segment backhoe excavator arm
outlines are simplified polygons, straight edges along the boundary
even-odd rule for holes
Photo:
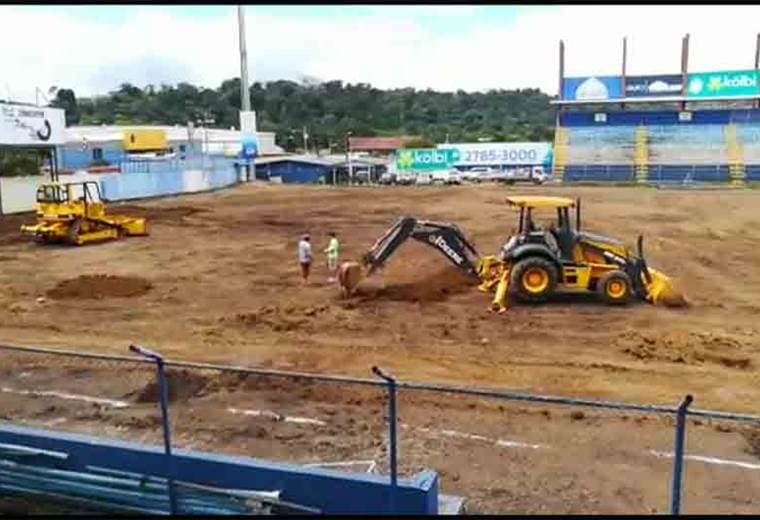
[[[466,239],[461,231],[456,225],[448,223],[419,220],[413,217],[402,217],[385,233],[363,257],[364,265],[369,266],[368,275],[383,265],[386,260],[393,254],[398,247],[410,237],[418,241],[433,247],[444,254],[449,261],[469,275],[478,277],[477,267],[479,260],[479,256],[473,245]]]

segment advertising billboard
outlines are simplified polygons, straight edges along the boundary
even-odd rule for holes
[[[625,94],[625,98],[642,97],[659,97],[680,96],[682,92],[683,78],[681,74],[671,74],[669,75],[627,76],[626,75]]]
[[[9,104],[0,104],[0,145],[9,146],[55,146],[64,144],[65,116],[65,110],[57,108]]]
[[[241,144],[240,157],[250,160],[254,158],[259,154],[256,123],[256,111],[240,111],[239,115],[241,132]]]
[[[756,95],[760,92],[758,88],[758,71],[754,69],[748,70],[710,72],[704,73],[692,73],[688,74],[687,85],[687,97],[692,98],[722,97]]]
[[[415,170],[420,171],[429,170],[444,169],[450,167],[459,160],[459,152],[445,144],[443,148],[417,149],[404,149],[396,151],[396,168],[399,170]]]
[[[521,143],[509,142],[497,142],[495,143],[475,143],[447,144],[438,146],[454,149],[458,152],[458,159],[452,164],[458,166],[491,165],[551,165],[552,144],[547,142],[525,142]]]
[[[563,85],[562,100],[595,101],[617,99],[622,97],[622,80],[620,76],[594,76],[592,77],[574,77],[564,78]]]

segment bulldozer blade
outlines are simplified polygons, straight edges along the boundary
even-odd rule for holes
[[[684,307],[688,305],[688,301],[683,293],[677,289],[671,279],[663,273],[652,268],[648,268],[650,281],[646,284],[647,292],[646,300],[651,303],[657,305],[661,304],[670,307]]]

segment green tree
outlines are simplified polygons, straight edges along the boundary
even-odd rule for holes
[[[51,102],[51,106],[64,109],[66,125],[70,126],[79,124],[81,117],[80,111],[74,91],[70,89],[58,89],[55,99]]]
[[[482,137],[498,140],[552,140],[555,113],[549,103],[550,97],[536,89],[508,90],[493,90],[483,93],[420,91],[410,88],[382,90],[363,83],[345,84],[340,81],[330,81],[318,84],[280,80],[267,83],[254,83],[250,89],[251,107],[256,111],[259,130],[276,132],[278,144],[288,149],[302,147],[301,131],[305,125],[312,137],[312,144],[322,143],[342,151],[346,132],[351,131],[356,136],[374,136],[419,135],[427,142],[444,142],[448,134],[449,141],[472,141]],[[137,87],[126,83],[105,96],[80,99],[78,105],[81,124],[182,124],[211,119],[220,127],[239,127],[240,94],[239,78],[225,80],[215,89],[201,88],[188,84]]]

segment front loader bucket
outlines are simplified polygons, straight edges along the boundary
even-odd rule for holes
[[[643,251],[643,238],[640,234],[637,241],[639,260],[642,272],[642,280],[646,292],[645,299],[649,302],[656,305],[661,304],[671,307],[683,307],[688,305],[685,295],[677,289],[671,279],[663,273],[655,269],[649,268],[644,258]]]
[[[651,303],[656,305],[661,304],[670,307],[686,307],[688,303],[683,293],[678,290],[668,276],[661,272],[647,267],[651,281],[645,284],[647,292],[646,299]]]

